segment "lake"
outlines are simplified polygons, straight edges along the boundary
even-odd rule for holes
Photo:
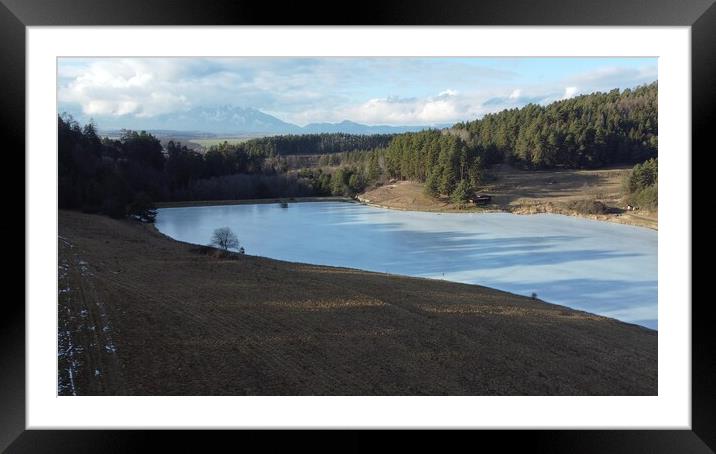
[[[523,295],[537,294],[539,299],[657,329],[657,232],[649,229],[554,214],[518,215],[503,213],[436,213],[397,211],[344,202],[305,202],[289,204],[288,209],[276,204],[210,206],[158,209],[156,225],[159,231],[177,240],[197,244],[208,244],[215,228],[231,227],[248,254],[295,262],[356,268],[365,270],[483,285]]]

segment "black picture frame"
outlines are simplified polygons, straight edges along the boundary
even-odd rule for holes
[[[0,116],[7,152],[12,151],[24,169],[24,160],[18,150],[25,150],[25,35],[27,26],[198,25],[427,25],[456,26],[462,25],[639,26],[690,26],[692,35],[692,148],[714,148],[706,142],[714,121],[714,103],[716,99],[716,7],[711,0],[652,1],[647,3],[639,0],[588,0],[577,2],[566,0],[443,0],[439,2],[386,0],[374,3],[309,5],[300,1],[284,4],[224,0],[208,2],[166,0],[154,1],[125,0],[121,2],[106,0],[0,0],[0,47],[2,51],[0,78],[2,85]],[[618,430],[469,431],[454,432],[438,441],[428,440],[425,433],[410,432],[410,442],[426,447],[440,446],[441,450],[462,444],[488,447],[490,441],[498,441],[501,450],[523,445],[537,452],[714,452],[716,448],[716,363],[711,330],[715,320],[709,308],[710,299],[693,299],[692,310],[692,411],[691,430]],[[205,441],[210,437],[215,444],[233,433],[122,431],[53,431],[25,430],[25,310],[20,298],[5,298],[0,322],[0,449],[9,452],[80,452],[131,451],[146,447],[147,442],[171,439],[185,450],[193,446],[207,448]],[[340,445],[316,441],[296,432],[292,433],[285,447],[353,451],[404,446],[404,440],[382,440],[379,447],[372,432],[335,432],[342,440]],[[256,443],[276,448],[279,438],[265,432],[252,435]]]

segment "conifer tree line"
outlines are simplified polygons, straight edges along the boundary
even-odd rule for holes
[[[485,170],[500,162],[527,169],[563,168],[597,168],[614,164],[641,163],[657,156],[657,86],[655,82],[637,89],[584,95],[542,106],[533,104],[488,115],[478,120],[456,124],[452,128],[390,135],[311,134],[264,137],[237,144],[221,143],[201,153],[171,141],[164,148],[157,138],[147,132],[124,131],[118,139],[100,138],[93,123],[81,126],[69,116],[58,116],[59,176],[59,207],[151,220],[153,216],[152,201],[240,199],[321,195],[355,195],[371,185],[394,178],[424,182],[427,194],[451,196],[454,201],[464,201],[480,186]],[[656,184],[635,188],[633,194],[646,190],[641,198],[655,193]],[[656,167],[655,159],[640,175]],[[296,163],[310,163],[308,168],[295,168]],[[304,155],[315,156],[307,160]]]
[[[525,169],[570,168],[597,168],[609,165],[638,163],[657,156],[658,139],[657,104],[658,86],[654,83],[636,88],[584,95],[543,106],[530,104],[520,109],[510,109],[470,122],[457,124],[446,130],[432,130],[396,135],[384,151],[386,171],[391,177],[425,182],[427,193],[449,195],[456,199],[465,199],[467,194],[480,185],[484,169],[498,163],[506,163]]]
[[[125,131],[120,140],[100,139],[93,122],[82,127],[71,118],[59,116],[58,121],[58,203],[60,208],[77,209],[90,212],[99,212],[115,217],[134,216],[147,221],[152,221],[154,217],[153,201],[162,198],[164,183],[163,173],[165,159],[160,142],[153,136],[144,132]]]
[[[596,168],[619,163],[638,163],[657,156],[658,134],[658,90],[657,81],[647,85],[621,91],[616,88],[607,93],[594,93],[552,103],[546,106],[530,104],[520,109],[513,109],[486,115],[481,119],[470,122],[456,124],[453,129],[459,132],[467,131],[466,141],[470,146],[479,148],[488,165],[497,162],[509,162],[525,168]]]
[[[377,134],[369,135],[338,133],[324,133],[320,134],[290,135],[279,135],[253,139],[240,144],[249,154],[259,154],[265,156],[284,155],[328,154],[360,150],[368,150],[376,148],[383,148],[389,144],[395,134]]]
[[[428,130],[415,133],[405,134],[394,138],[385,152],[385,159],[386,171],[391,177],[426,182],[426,192],[432,195],[444,194],[451,195],[459,185],[462,191],[467,184],[472,189],[480,184],[480,177],[483,167],[480,147],[470,146],[462,139],[454,134],[449,134],[439,130]]]
[[[100,138],[93,122],[82,126],[69,116],[59,115],[58,120],[58,206],[62,208],[101,213],[120,218],[130,216],[146,221],[152,221],[155,215],[153,201],[238,199],[312,195],[316,193],[310,182],[294,173],[281,172],[282,161],[278,157],[249,152],[243,147],[225,143],[212,148],[204,155],[171,140],[164,149],[156,137],[144,131],[123,131],[119,139]]]

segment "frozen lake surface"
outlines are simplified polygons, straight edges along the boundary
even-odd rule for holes
[[[175,239],[196,244],[208,244],[214,229],[227,226],[234,231],[248,254],[296,262],[356,268],[373,271],[432,278],[483,285],[524,295],[534,292],[543,300],[657,329],[657,232],[649,229],[566,216],[546,214],[521,216],[504,213],[456,214],[396,211],[343,202],[291,203],[287,209],[275,204],[235,205],[159,209],[156,224],[159,231]]]

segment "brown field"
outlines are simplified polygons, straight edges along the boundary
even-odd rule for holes
[[[636,213],[625,211],[622,199],[622,181],[630,168],[620,168],[593,170],[564,170],[524,171],[515,169],[502,164],[490,170],[494,180],[485,184],[479,191],[492,196],[492,204],[484,207],[459,207],[449,202],[447,198],[435,198],[424,195],[422,183],[401,181],[376,188],[361,195],[359,199],[367,203],[382,207],[406,210],[452,212],[477,211],[506,211],[518,214],[553,213],[572,215],[657,229],[658,225],[658,213],[641,210]],[[568,207],[569,202],[586,199],[602,201],[610,208],[611,213],[594,215],[578,213]]]
[[[618,321],[479,286],[285,262],[250,256],[222,258],[201,252],[200,248],[166,238],[149,225],[72,212],[59,212],[59,318],[58,385],[60,394],[99,395],[657,395],[657,332]]]

